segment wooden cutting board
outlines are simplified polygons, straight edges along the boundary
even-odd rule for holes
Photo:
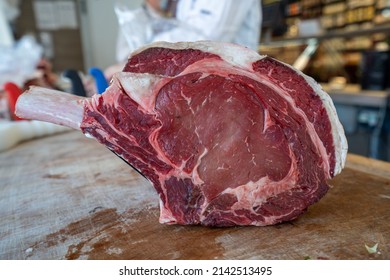
[[[160,225],[158,221],[159,212],[157,195],[148,181],[134,171],[125,163],[105,148],[93,140],[85,138],[80,132],[70,132],[27,142],[0,154],[0,259],[308,259],[390,259],[390,164],[353,155],[349,155],[346,169],[331,182],[334,186],[320,202],[309,208],[308,212],[292,222],[266,227],[209,228],[197,226]],[[378,244],[378,252],[370,254],[364,245],[371,246]]]

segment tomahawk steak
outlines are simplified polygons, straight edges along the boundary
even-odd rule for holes
[[[346,139],[331,99],[314,80],[288,65],[240,46],[232,44],[203,41],[191,43],[169,43],[161,42],[146,46],[132,54],[122,72],[115,74],[108,89],[101,95],[84,98],[33,87],[18,100],[17,113],[20,117],[48,121],[80,129],[86,135],[94,138],[130,164],[146,177],[154,186],[159,196],[160,206],[160,222],[168,224],[200,224],[209,226],[256,225],[271,225],[296,218],[326,194],[329,188],[327,181],[341,171],[344,165],[347,151]]]

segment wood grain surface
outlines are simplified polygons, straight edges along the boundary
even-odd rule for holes
[[[390,259],[390,164],[352,155],[348,157],[347,168],[331,182],[333,187],[321,201],[313,206],[303,215],[294,221],[273,226],[255,227],[210,228],[198,226],[161,225],[158,221],[159,212],[157,195],[149,182],[130,168],[127,164],[93,140],[85,138],[80,132],[69,132],[23,143],[16,147],[0,154],[0,259],[299,259]],[[378,252],[370,254],[365,247],[378,244]]]

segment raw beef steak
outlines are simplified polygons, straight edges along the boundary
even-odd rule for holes
[[[294,219],[325,195],[329,188],[327,181],[341,171],[344,165],[347,151],[347,141],[330,97],[310,78],[281,62],[236,45],[204,41],[192,43],[156,43],[145,47],[132,54],[122,72],[116,74],[105,93],[88,98],[84,98],[58,93],[52,94],[45,89],[33,88],[19,99],[17,111],[20,117],[45,120],[81,129],[83,133],[96,139],[141,172],[153,185],[158,193],[160,201],[160,222],[168,224],[200,224],[210,226],[256,225],[270,225]]]

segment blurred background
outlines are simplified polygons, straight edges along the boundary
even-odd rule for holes
[[[50,1],[44,0],[0,0],[4,3],[8,3],[8,13],[13,10],[16,16],[10,20],[11,24],[11,30],[14,41],[17,41],[24,36],[30,34],[43,46],[43,56],[51,62],[54,71],[62,71],[70,68],[85,71],[94,66],[104,69],[116,62],[116,43],[119,30],[118,21],[114,10],[115,0],[66,0],[58,1],[54,0]],[[125,3],[130,8],[137,8],[142,4],[142,0],[132,0]],[[4,45],[4,37],[2,41]]]

